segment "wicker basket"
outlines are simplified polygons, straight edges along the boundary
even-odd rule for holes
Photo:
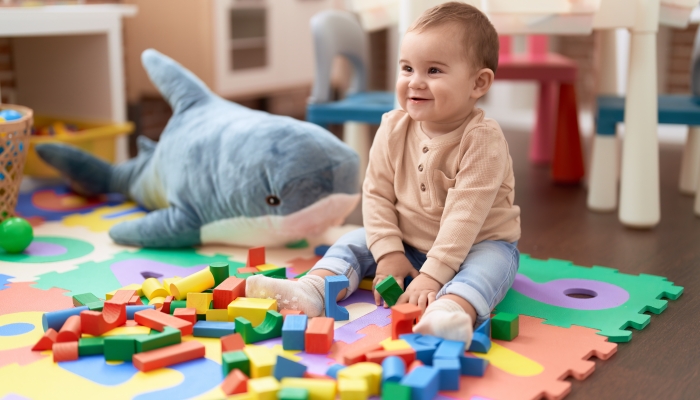
[[[29,108],[15,105],[1,104],[0,109],[12,109],[22,114],[22,118],[18,120],[4,122],[0,122],[0,221],[13,216],[19,194],[19,188],[22,180],[23,170],[26,158],[33,121],[33,111]]]

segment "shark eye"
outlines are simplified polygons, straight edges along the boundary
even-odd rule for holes
[[[281,204],[281,200],[276,196],[272,195],[270,195],[266,197],[266,203],[271,206],[277,206]]]

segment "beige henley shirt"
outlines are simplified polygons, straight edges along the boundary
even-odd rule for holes
[[[475,108],[462,126],[455,131],[430,139],[404,110],[395,110],[384,115],[370,151],[370,159],[363,187],[363,220],[369,248],[376,260],[391,252],[405,252],[402,241],[427,254],[427,260],[420,270],[444,285],[455,276],[473,244],[486,240],[517,241],[520,236],[520,208],[514,204],[514,176],[507,143],[499,126],[494,120],[485,118],[482,110]]]

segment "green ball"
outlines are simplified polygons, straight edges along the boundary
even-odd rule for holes
[[[15,217],[3,221],[0,225],[0,248],[4,249],[7,253],[21,253],[30,245],[33,239],[33,229],[29,222],[24,219]]]

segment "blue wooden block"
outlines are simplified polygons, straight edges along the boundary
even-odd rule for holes
[[[307,327],[308,317],[305,315],[287,315],[282,326],[282,342],[284,350],[305,350],[305,332]]]
[[[439,390],[459,390],[461,366],[459,359],[455,358],[446,359],[440,358],[435,358],[433,362],[433,367],[439,371]]]
[[[221,338],[221,337],[235,333],[235,323],[231,322],[213,321],[198,321],[194,324],[193,331],[193,336],[196,337]]]
[[[490,350],[491,346],[491,341],[489,337],[481,333],[474,333],[471,344],[468,351],[473,352],[482,353],[486,353]]]
[[[79,315],[83,311],[88,310],[88,306],[83,306],[79,307],[76,307],[44,313],[42,317],[42,323],[44,331],[46,331],[50,328],[59,331],[65,322],[69,317],[75,315]]]
[[[136,312],[148,309],[155,309],[155,305],[127,305],[126,308],[127,318],[128,320],[132,320],[134,319],[134,315]]]
[[[411,400],[432,400],[437,395],[439,388],[439,371],[433,367],[421,366],[416,368],[403,378],[400,383],[411,388]]]
[[[273,372],[274,377],[279,381],[286,377],[297,378],[302,378],[307,369],[307,366],[284,357],[277,355],[277,361],[274,367]]]
[[[316,256],[323,257],[330,247],[329,245],[319,245],[314,249],[314,253]]]
[[[389,356],[383,360],[382,365],[382,382],[400,382],[404,376],[406,371],[406,367],[404,361],[400,357],[394,356]]]
[[[473,332],[476,333],[480,333],[488,337],[489,339],[491,336],[491,320],[492,319],[488,318]]]
[[[338,295],[338,293],[344,289],[349,287],[349,282],[347,277],[343,275],[337,275],[335,276],[331,276],[325,277],[325,313],[326,317],[332,318],[338,321],[342,321],[349,320],[349,311],[344,307],[337,305],[336,299]]]
[[[337,375],[339,371],[345,368],[346,368],[346,366],[339,364],[333,364],[327,369],[326,374],[328,376],[333,378],[337,380]]]
[[[481,377],[483,376],[489,361],[481,358],[464,355],[460,356],[461,374],[467,376],[472,376]]]
[[[416,358],[421,361],[425,365],[432,365],[433,355],[436,350],[436,346],[423,344],[419,340],[422,336],[419,334],[404,334],[399,336],[399,338],[405,340],[416,352]]]
[[[437,359],[453,359],[458,360],[460,355],[464,355],[466,344],[463,342],[447,340],[443,340],[439,345],[436,350],[433,356],[434,360]]]
[[[420,343],[424,345],[435,347],[437,348],[443,340],[443,339],[435,336],[427,335],[419,335],[416,340]]]

